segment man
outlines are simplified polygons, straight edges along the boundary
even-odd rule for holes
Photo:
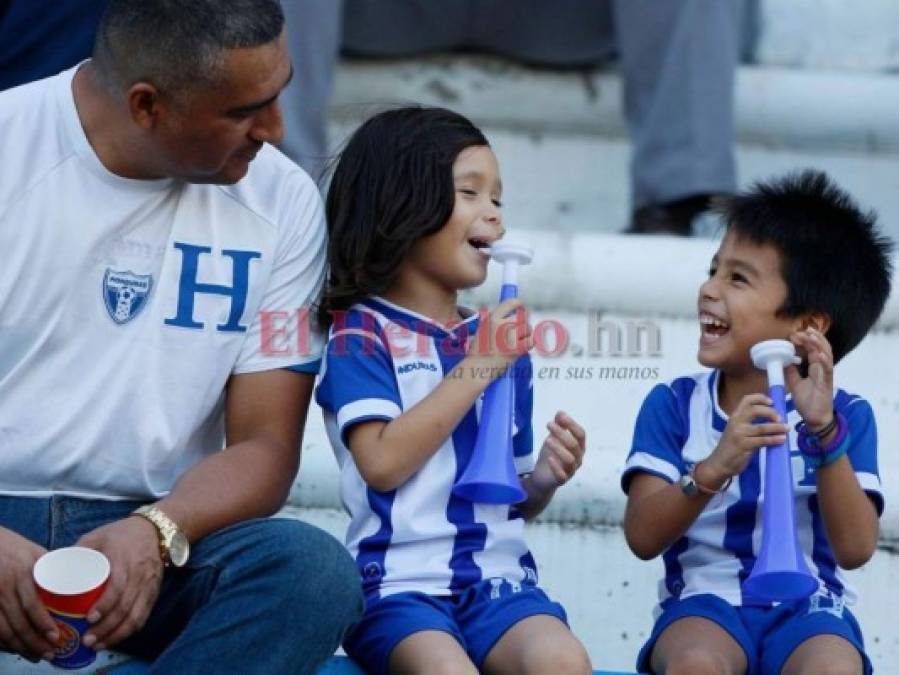
[[[362,610],[357,574],[343,547],[325,533],[291,519],[264,519],[282,506],[299,466],[298,449],[321,346],[320,336],[296,317],[317,298],[324,272],[325,230],[318,190],[303,172],[270,146],[283,135],[278,96],[292,76],[277,0],[111,0],[98,30],[93,58],[72,70],[0,94],[0,126],[5,159],[0,169],[0,540],[0,647],[34,659],[51,657],[57,629],[32,590],[31,567],[44,550],[77,543],[103,551],[113,565],[109,587],[90,613],[86,645],[112,647],[153,660],[153,673],[308,673],[318,669]],[[264,319],[293,316],[291,324]]]

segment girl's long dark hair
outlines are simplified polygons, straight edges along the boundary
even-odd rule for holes
[[[368,119],[351,136],[337,162],[326,200],[326,211],[329,233],[328,262],[329,273],[319,312],[319,320],[327,327],[333,312],[344,310],[365,297],[382,293],[391,285],[406,254],[416,241],[440,230],[452,215],[455,197],[452,167],[459,153],[467,147],[489,145],[483,133],[463,116],[442,108],[411,106],[382,112]]]

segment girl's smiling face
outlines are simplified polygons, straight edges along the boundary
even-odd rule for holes
[[[453,177],[455,198],[453,211],[448,221],[439,231],[415,242],[402,264],[399,277],[428,285],[435,285],[452,292],[482,284],[486,278],[489,255],[485,249],[501,238],[504,232],[502,225],[501,202],[502,187],[497,159],[489,146],[469,146],[459,153],[453,165]]]

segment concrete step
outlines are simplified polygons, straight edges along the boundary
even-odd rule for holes
[[[600,234],[549,229],[523,230],[515,228],[505,237],[510,241],[519,241],[535,249],[533,262],[520,270],[522,288],[527,290],[528,307],[556,311],[587,311],[618,312],[637,318],[672,317],[695,319],[698,288],[707,277],[709,264],[720,242],[720,237],[692,238],[669,236],[646,237],[616,234]],[[492,305],[499,296],[501,276],[497,265],[484,284],[465,293],[463,297],[474,306]],[[892,330],[899,326],[899,293],[893,293],[887,302],[877,330]],[[893,268],[899,268],[899,251],[893,257]]]
[[[496,57],[481,55],[438,54],[410,59],[361,60],[344,58],[338,69],[332,106],[333,118],[356,121],[379,106],[411,101],[454,108],[487,127],[541,134],[567,134],[624,137],[626,130],[622,108],[622,84],[614,65],[592,69],[565,70],[527,67]],[[899,151],[899,131],[892,114],[899,102],[899,78],[894,73],[786,67],[778,65],[744,65],[738,68],[735,105],[737,134],[742,142],[770,146],[886,152]]]
[[[386,106],[411,101],[448,106],[473,117],[484,129],[499,157],[505,186],[504,213],[508,228],[573,232],[620,232],[626,225],[630,214],[629,147],[620,112],[620,81],[614,72],[569,73],[528,69],[492,58],[445,55],[416,60],[377,62],[344,61],[339,69],[332,118],[331,138],[336,149],[361,119]],[[862,74],[745,67],[740,72],[736,117],[741,140],[736,152],[740,185],[801,168],[814,167],[826,170],[866,207],[876,209],[886,232],[899,240],[899,126],[894,123],[894,111],[899,108],[899,78],[889,74]]]
[[[876,71],[894,73],[899,65],[899,5],[892,0],[867,0],[861,4],[841,0],[760,0],[758,9],[759,37],[755,51],[755,60],[764,65],[775,65],[813,69],[831,69],[861,72]]]

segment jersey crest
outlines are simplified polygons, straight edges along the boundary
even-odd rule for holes
[[[126,323],[133,319],[145,306],[153,285],[152,275],[138,275],[128,271],[116,271],[108,268],[103,276],[102,293],[106,308],[112,320],[121,325]]]

